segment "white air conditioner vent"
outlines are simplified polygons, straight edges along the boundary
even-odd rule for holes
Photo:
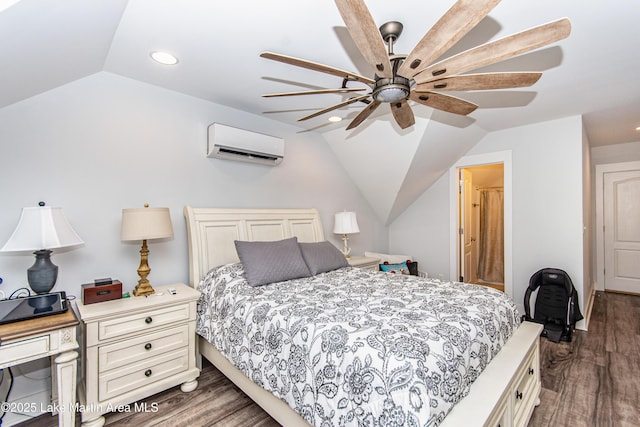
[[[263,164],[274,166],[280,164],[284,156],[284,139],[224,125],[217,123],[213,123],[208,128],[208,138],[207,157]]]

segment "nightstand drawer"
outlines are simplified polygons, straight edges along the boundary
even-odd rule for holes
[[[189,324],[184,325],[169,329],[155,332],[129,340],[122,341],[99,347],[98,352],[98,372],[101,373],[140,361],[145,360],[163,353],[189,346]]]
[[[354,256],[347,259],[350,266],[365,269],[372,270],[376,271],[379,270],[380,259],[373,257],[358,256]]]
[[[104,374],[99,376],[98,397],[99,401],[103,401],[146,386],[162,379],[175,375],[188,369],[188,357],[189,351],[187,347],[179,350],[163,354]]]
[[[181,304],[138,313],[113,319],[98,321],[98,336],[101,341],[123,336],[128,336],[162,326],[189,320],[190,316],[190,304]]]

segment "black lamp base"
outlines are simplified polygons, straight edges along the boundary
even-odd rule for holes
[[[58,271],[58,266],[53,264],[50,258],[51,250],[39,250],[34,252],[35,258],[36,256],[35,262],[27,271],[28,283],[32,290],[38,294],[44,294],[49,293],[56,283]]]

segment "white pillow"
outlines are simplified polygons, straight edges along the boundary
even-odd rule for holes
[[[364,252],[365,257],[371,257],[380,259],[380,263],[387,262],[391,264],[401,263],[409,260],[414,261],[410,255],[386,254],[382,253],[370,252]]]

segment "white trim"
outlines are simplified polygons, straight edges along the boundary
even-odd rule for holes
[[[512,150],[466,156],[460,159],[449,170],[450,182],[450,277],[453,281],[456,277],[458,266],[459,243],[458,234],[458,202],[457,192],[458,182],[457,173],[458,169],[489,164],[503,163],[504,169],[504,277],[505,293],[513,298],[512,236],[512,204]]]
[[[600,164],[595,166],[595,193],[596,233],[596,278],[595,289],[601,291],[605,291],[604,265],[605,267],[604,248],[604,173],[621,172],[635,170],[640,170],[640,161],[627,162],[606,164]]]

